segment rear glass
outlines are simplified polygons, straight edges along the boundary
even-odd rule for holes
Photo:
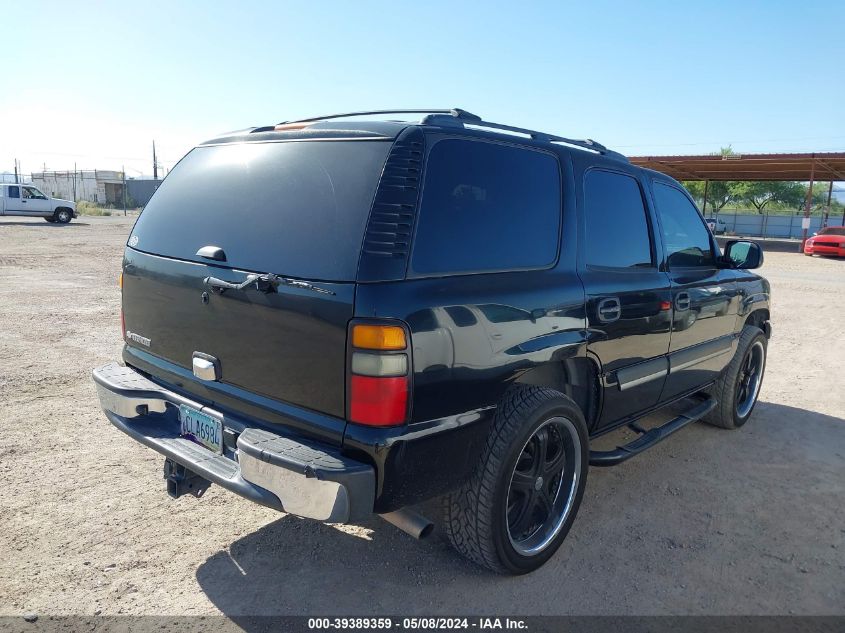
[[[429,274],[495,271],[545,267],[551,265],[557,257],[561,206],[561,186],[557,158],[545,152],[490,142],[448,139],[437,142],[429,154],[417,229],[413,247],[412,268],[415,274]]]
[[[334,281],[354,281],[364,232],[375,191],[391,143],[380,141],[302,141],[267,143],[248,143],[194,148],[165,179],[139,217],[129,242],[134,249],[154,254],[207,263],[195,253],[204,246],[212,245],[224,249],[228,266],[307,279]]]

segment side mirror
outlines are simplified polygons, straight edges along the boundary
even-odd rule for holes
[[[726,243],[724,249],[724,256],[723,260],[731,267],[737,269],[755,269],[762,266],[764,260],[763,249],[756,243],[744,240],[731,240]]]

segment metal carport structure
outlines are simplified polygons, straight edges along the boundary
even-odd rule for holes
[[[713,181],[801,181],[809,183],[804,209],[804,217],[809,219],[814,182],[818,180],[830,182],[827,205],[830,206],[833,182],[845,180],[845,152],[830,152],[826,153],[798,153],[658,156],[638,156],[629,158],[630,163],[664,173],[678,180],[705,181],[704,207],[706,211],[708,182]],[[803,238],[807,237],[805,227]]]

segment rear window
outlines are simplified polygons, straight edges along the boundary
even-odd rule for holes
[[[414,274],[440,274],[497,271],[546,267],[554,263],[557,255],[561,207],[561,188],[558,162],[554,156],[544,152],[502,144],[479,141],[449,139],[436,142],[429,154],[411,264]]]
[[[379,141],[302,141],[267,143],[248,143],[194,148],[165,179],[139,217],[129,242],[132,247],[143,252],[207,263],[195,253],[209,244],[224,249],[228,266],[307,279],[334,281],[354,281],[365,228],[373,198],[391,143]]]

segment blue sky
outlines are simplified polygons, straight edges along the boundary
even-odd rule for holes
[[[628,154],[708,153],[730,143],[737,151],[845,151],[845,82],[841,76],[845,50],[845,2],[538,2],[512,3],[432,2],[145,2],[30,2],[4,5],[2,23],[16,25],[0,38],[3,79],[0,83],[0,171],[10,171],[17,156],[26,171],[80,167],[118,168],[125,163],[129,175],[150,171],[150,141],[155,138],[163,164],[169,167],[195,143],[223,131],[323,113],[386,107],[462,107],[492,120],[578,137],[590,137]]]

